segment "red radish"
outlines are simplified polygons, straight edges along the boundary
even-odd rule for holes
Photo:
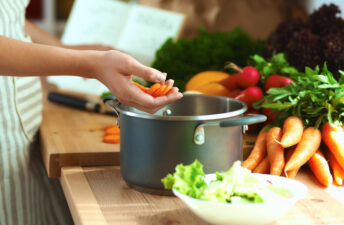
[[[243,68],[242,72],[239,77],[239,83],[240,87],[245,88],[252,86],[254,86],[259,82],[260,76],[260,75],[257,69],[251,66],[247,66]]]
[[[267,91],[271,88],[279,88],[288,85],[292,82],[294,82],[293,80],[287,77],[282,76],[278,75],[270,75],[266,80],[264,86],[265,91]]]
[[[232,91],[238,88],[239,88],[238,80],[239,78],[239,74],[233,74],[227,78],[223,79],[224,80],[219,81],[220,84],[224,86],[230,91]]]
[[[234,69],[239,72],[239,76],[238,83],[241,88],[247,88],[251,86],[255,86],[259,81],[260,77],[260,75],[257,69],[251,66],[246,66],[242,69],[235,64],[234,63],[230,63],[225,67]]]
[[[267,120],[268,122],[272,122],[279,113],[277,112],[273,112],[273,110],[269,108],[262,108],[262,110],[263,114],[267,116]]]
[[[251,86],[253,87],[249,87],[244,90],[237,96],[234,98],[240,100],[246,103],[248,107],[248,108],[252,108],[252,104],[257,101],[263,98],[264,97],[263,93],[261,89],[255,86]]]
[[[236,89],[232,91],[231,90],[229,96],[227,97],[236,98],[242,91],[242,89]]]

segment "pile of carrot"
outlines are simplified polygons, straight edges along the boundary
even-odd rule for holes
[[[158,97],[166,95],[172,88],[172,85],[168,85],[159,83],[156,83],[149,88],[143,86],[133,81],[133,84],[137,86],[139,89],[148,94],[154,97]]]
[[[295,178],[301,167],[307,164],[321,185],[327,187],[333,182],[338,185],[344,185],[344,132],[343,127],[326,122],[321,126],[321,130],[315,127],[309,127],[305,128],[301,119],[295,116],[290,116],[283,122],[283,128],[277,127],[273,127],[269,128],[265,127],[259,132],[253,148],[249,156],[243,163],[242,166],[256,173],[267,173],[280,176],[281,175],[291,178]]]
[[[120,129],[118,125],[116,124],[111,126],[109,126],[102,129],[106,132],[105,133],[103,137],[103,141],[104,143],[115,144],[119,144],[120,142]]]

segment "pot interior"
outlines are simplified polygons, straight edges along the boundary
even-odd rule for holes
[[[132,116],[155,119],[182,120],[195,120],[222,119],[240,115],[244,113],[247,109],[246,104],[241,101],[234,99],[226,97],[216,96],[210,95],[190,94],[186,94],[179,100],[162,108],[154,114],[150,114],[122,104],[117,107],[118,111],[125,114]]]

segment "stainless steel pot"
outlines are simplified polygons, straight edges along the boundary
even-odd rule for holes
[[[164,177],[169,173],[173,172],[178,163],[190,164],[197,158],[204,166],[205,173],[227,170],[235,160],[242,160],[243,154],[242,147],[243,131],[247,125],[262,122],[266,120],[265,115],[251,115],[243,116],[243,113],[247,110],[247,106],[241,101],[225,97],[205,95],[194,95],[190,94],[183,97],[183,98],[171,104],[166,106],[154,114],[149,114],[119,103],[115,98],[111,97],[104,99],[105,104],[117,112],[119,117],[120,133],[121,137],[120,144],[120,164],[122,176],[127,183],[133,186],[137,186],[150,189],[164,189],[160,179]]]

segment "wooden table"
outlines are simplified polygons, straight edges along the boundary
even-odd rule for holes
[[[41,128],[42,155],[49,177],[59,177],[62,169],[61,183],[74,219],[76,224],[155,224],[174,224],[201,225],[206,224],[189,211],[181,201],[174,197],[164,197],[141,193],[127,187],[120,175],[119,167],[105,167],[109,165],[119,165],[119,145],[115,145],[102,143],[103,132],[100,128],[110,125],[115,122],[115,118],[88,112],[73,109],[48,102],[45,97],[43,112],[43,122]],[[306,171],[301,171],[297,178],[308,186],[309,192],[306,198],[298,202],[295,207],[274,224],[344,224],[344,188],[331,187],[323,190],[318,184],[313,175]],[[246,146],[244,150],[245,156],[250,148]],[[83,168],[74,166],[100,166]]]
[[[180,200],[175,197],[169,196],[158,196],[139,192],[128,187],[121,177],[119,167],[90,167],[86,168],[78,167],[70,167],[68,168],[62,168],[61,183],[75,223],[77,225],[99,224],[138,225],[178,225],[206,225],[207,223],[201,220],[188,209]],[[320,187],[312,174],[308,170],[303,170],[298,175],[296,179],[301,181],[308,186],[308,193],[306,197],[300,201],[289,211],[281,218],[272,224],[344,224],[344,192],[343,187],[336,187],[332,186],[326,189]]]
[[[40,130],[41,150],[44,163],[49,177],[60,177],[61,168],[65,166],[90,166],[113,165],[119,165],[119,153],[120,149],[119,145],[102,143],[104,132],[101,128],[115,124],[116,120],[115,116],[109,116],[101,114],[84,111],[71,108],[47,101],[47,92],[57,89],[51,86],[45,88],[43,106],[43,119]],[[75,93],[65,93],[73,96],[86,98],[94,102],[100,100],[99,96],[82,96]]]

